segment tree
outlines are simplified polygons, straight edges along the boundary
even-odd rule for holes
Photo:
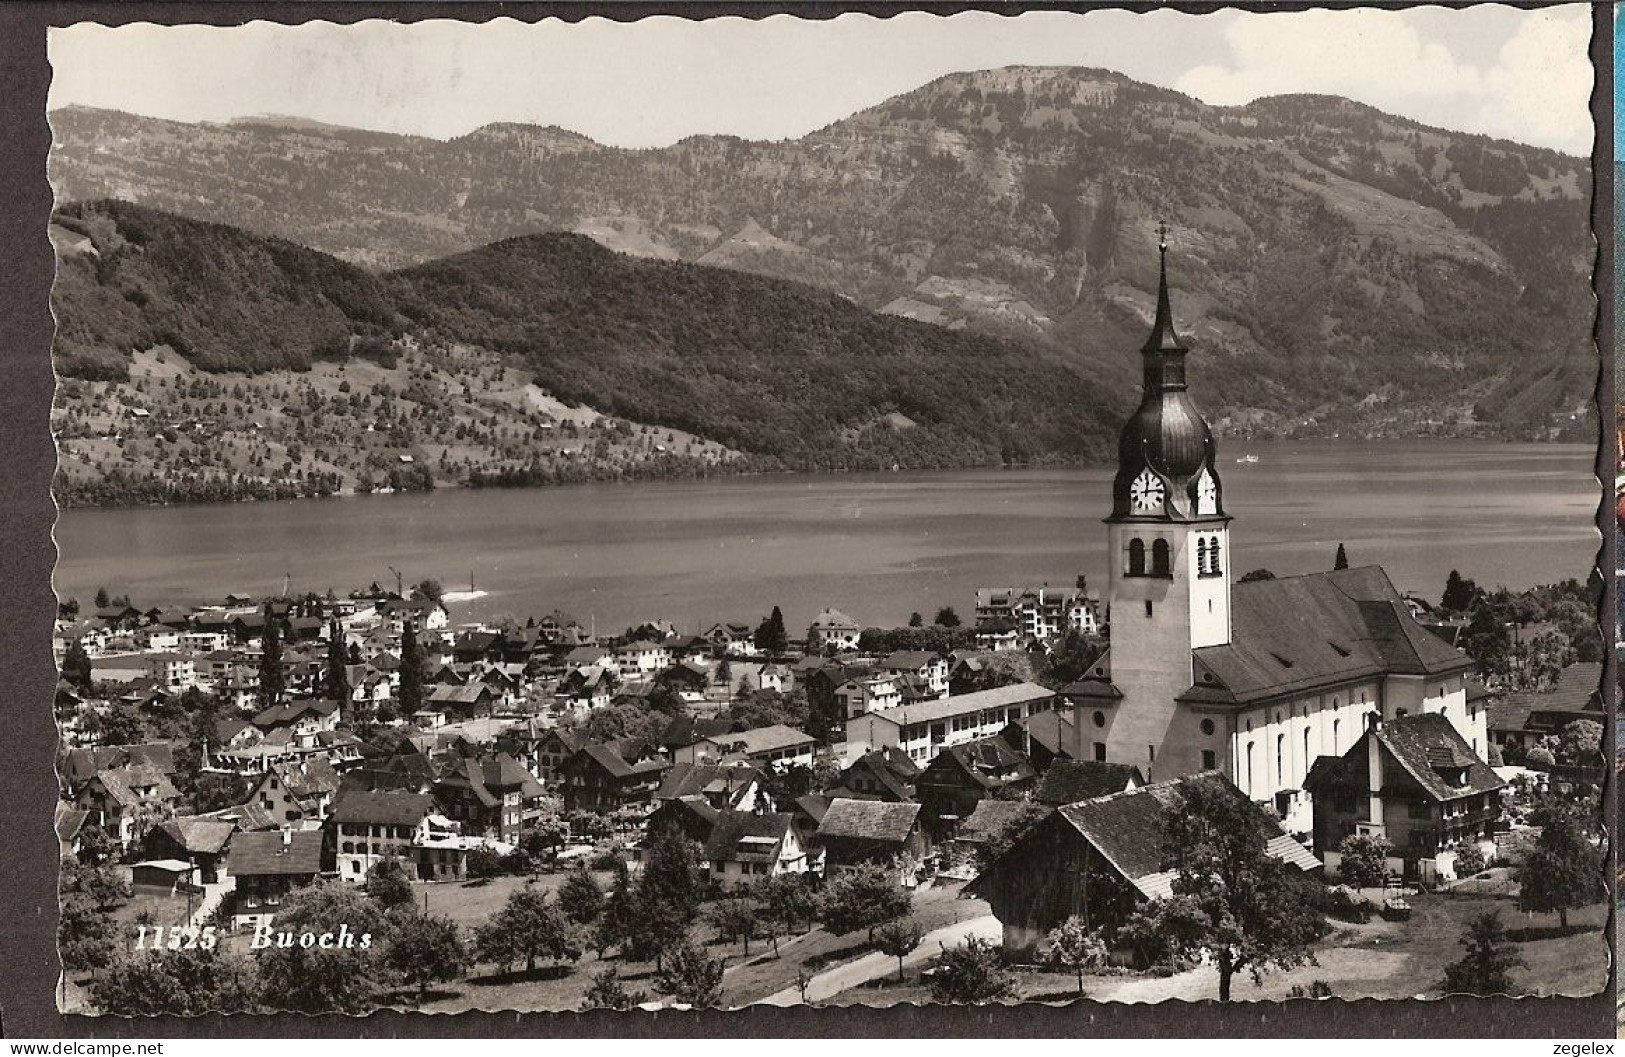
[[[330,623],[324,687],[326,697],[340,704],[341,708],[348,710],[353,707],[348,672],[348,653],[342,628],[336,619]]]
[[[685,925],[692,921],[701,901],[698,877],[698,846],[674,826],[665,826],[652,835],[648,846],[643,869],[639,875],[637,889],[639,901],[645,911],[656,905],[670,907]]]
[[[1338,545],[1333,566],[1334,571],[1349,569],[1349,563],[1344,544],[1341,541]]]
[[[611,946],[627,947],[636,923],[637,911],[636,903],[637,897],[628,872],[619,873],[613,886],[605,899],[592,934],[594,947],[601,959]]]
[[[482,844],[469,849],[465,861],[465,874],[471,879],[479,880],[500,876],[504,871],[501,857],[488,846]]]
[[[1219,1001],[1229,1001],[1233,975],[1245,967],[1257,983],[1271,967],[1290,968],[1311,960],[1310,945],[1324,929],[1324,921],[1310,903],[1309,880],[1266,852],[1265,821],[1257,808],[1221,783],[1186,782],[1163,813],[1163,868],[1173,873],[1171,899],[1153,901],[1152,916],[1169,951],[1177,955],[1209,954],[1219,973]]]
[[[285,896],[272,924],[277,932],[350,935],[355,946],[326,948],[276,945],[256,952],[263,1002],[276,1009],[312,1013],[334,1012],[364,1013],[378,1006],[385,971],[378,954],[390,928],[383,910],[357,887],[333,879],[297,889]],[[372,941],[363,948],[362,937],[370,935]]]
[[[560,909],[571,922],[583,925],[592,923],[598,916],[603,907],[605,898],[583,863],[571,873],[558,890],[556,896]]]
[[[1277,579],[1274,573],[1266,568],[1260,568],[1251,571],[1243,575],[1238,582],[1245,583]]]
[[[75,639],[69,643],[65,651],[61,667],[61,676],[64,681],[82,692],[90,689],[93,676],[93,668],[91,660],[81,640]]]
[[[779,654],[788,650],[788,636],[781,611],[778,606],[774,606],[770,615],[759,624],[753,635],[753,644],[760,653]]]
[[[755,905],[748,899],[735,897],[718,900],[710,906],[708,915],[719,936],[726,939],[738,938],[742,940],[743,956],[749,957],[749,942],[755,935],[758,922]]]
[[[923,616],[919,611],[912,612],[907,625],[912,628],[918,628],[923,627]]]
[[[1493,911],[1474,918],[1461,942],[1467,951],[1462,958],[1446,968],[1444,986],[1445,992],[1483,995],[1511,994],[1514,988],[1511,971],[1526,964],[1507,941],[1499,913]]]
[[[1458,878],[1471,877],[1483,871],[1487,864],[1483,851],[1477,842],[1467,841],[1457,846],[1454,864],[1454,872]]]
[[[755,897],[764,918],[782,925],[785,932],[793,930],[798,923],[805,923],[809,929],[818,912],[818,900],[809,875],[802,873],[784,873],[763,878],[755,887]]]
[[[1549,770],[1557,764],[1555,757],[1551,750],[1543,745],[1537,744],[1529,749],[1525,756],[1524,762],[1528,767],[1538,770]]]
[[[961,626],[962,620],[951,606],[945,606],[939,609],[934,619],[934,624],[946,628],[955,628]]]
[[[528,885],[511,893],[506,904],[477,929],[475,940],[475,953],[479,960],[497,964],[505,968],[522,959],[527,972],[534,972],[539,957],[555,961],[575,961],[581,954],[573,945],[570,924],[558,907],[549,903],[546,894]]]
[[[400,679],[400,714],[404,717],[410,717],[422,708],[424,700],[425,658],[422,648],[418,641],[415,622],[409,618],[403,626],[399,675]]]
[[[262,709],[274,707],[280,702],[285,689],[281,642],[281,632],[278,619],[274,616],[271,603],[267,601],[263,609],[262,651],[259,669],[258,699]]]
[[[1354,833],[1344,838],[1339,847],[1340,862],[1339,871],[1342,879],[1346,884],[1358,888],[1379,887],[1384,884],[1388,873],[1387,859],[1391,853],[1391,846],[1385,837]]]
[[[1477,585],[1471,580],[1463,578],[1457,570],[1452,569],[1448,575],[1446,583],[1441,599],[1441,607],[1451,612],[1465,613],[1479,595]]]
[[[65,858],[60,865],[59,888],[65,894],[80,894],[86,897],[95,909],[102,911],[121,905],[131,899],[131,887],[118,870],[109,865],[86,865]]]
[[[1480,605],[1474,609],[1466,627],[1462,633],[1462,649],[1476,661],[1478,669],[1482,674],[1498,674],[1507,672],[1512,646],[1511,637],[1506,625],[1490,605]]]
[[[413,587],[412,592],[414,599],[430,601],[438,605],[443,604],[445,592],[442,583],[436,579],[425,579]]]
[[[874,937],[878,951],[898,959],[898,983],[904,982],[904,958],[918,948],[924,935],[917,924],[908,918],[898,918],[880,925],[875,931]]]
[[[842,872],[834,881],[827,884],[820,900],[820,917],[826,930],[838,936],[862,929],[867,930],[869,940],[874,941],[876,928],[884,923],[907,915],[913,909],[909,894],[900,887],[890,872],[878,865],[866,864],[854,870]]]
[[[930,989],[934,1001],[946,1003],[985,1003],[1015,996],[1014,976],[1000,964],[999,952],[991,943],[971,936],[959,947],[944,950],[931,977]]]
[[[58,949],[64,969],[72,971],[97,970],[110,964],[120,949],[119,936],[110,917],[98,911],[89,897],[82,894],[64,894],[60,901],[58,932]]]
[[[1527,858],[1519,874],[1519,909],[1531,913],[1559,913],[1561,929],[1568,929],[1568,911],[1603,901],[1606,893],[1601,852],[1593,846],[1571,810],[1556,810],[1545,822],[1535,848]]]
[[[369,869],[364,882],[364,890],[369,898],[386,911],[398,907],[411,907],[415,900],[410,881],[403,866],[398,858],[392,855],[380,860]]]
[[[592,976],[592,983],[585,994],[583,1009],[607,1008],[617,1010],[628,1010],[648,1000],[645,992],[629,992],[622,983],[614,966],[609,966]]]
[[[994,829],[988,833],[986,839],[977,850],[978,861],[985,870],[1005,855],[1014,844],[1048,816],[1049,810],[1043,805],[1029,801],[1023,801]]]
[[[110,607],[110,600],[109,593],[106,586],[98,587],[94,599],[95,607],[99,610],[103,610]]]
[[[92,1002],[102,1011],[121,1016],[186,1016],[253,1011],[259,1008],[262,985],[257,986],[251,962],[244,957],[226,954],[220,948],[198,949],[127,951],[114,957],[90,989]]]
[[[431,983],[452,981],[461,977],[470,959],[459,926],[451,920],[408,911],[393,917],[391,934],[384,950],[384,965],[409,987],[416,987],[419,1005],[426,1000],[428,987]]]
[[[1568,723],[1555,738],[1550,739],[1549,745],[1557,761],[1566,765],[1578,765],[1595,764],[1601,760],[1602,740],[1603,729],[1601,724],[1592,720],[1581,719]]]
[[[723,993],[721,987],[724,965],[720,959],[712,959],[685,938],[666,950],[656,977],[656,988],[671,997],[675,1002],[701,1008],[711,1008],[722,1005]]]
[[[1073,915],[1049,933],[1047,939],[1049,959],[1058,966],[1072,970],[1076,973],[1079,996],[1083,995],[1083,976],[1086,969],[1106,964],[1108,953],[1107,946],[1096,931],[1089,928],[1083,918]]]

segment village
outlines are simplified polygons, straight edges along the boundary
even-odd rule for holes
[[[1235,572],[1217,445],[1186,390],[1184,345],[1173,327],[1164,242],[1157,314],[1145,346],[1142,406],[1125,424],[1113,492],[1107,585],[985,587],[967,624],[950,605],[896,628],[867,627],[831,606],[793,638],[781,612],[685,631],[656,616],[611,635],[560,612],[490,623],[451,620],[457,601],[436,581],[271,598],[232,597],[181,609],[98,593],[93,608],[63,600],[58,625],[64,1008],[120,1013],[269,1009],[361,1011],[387,1004],[435,1010],[1089,999],[1127,1001],[1592,993],[1606,977],[1601,667],[1592,589],[1573,580],[1524,591],[1484,590],[1452,569],[1437,600],[1398,590],[1380,565],[1354,565],[1341,544],[1320,573]]]

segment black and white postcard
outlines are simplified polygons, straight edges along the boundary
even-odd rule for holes
[[[96,1015],[1098,1002],[1596,995],[1608,980],[1603,663],[1597,451],[1590,8],[1537,8],[791,16],[208,26],[72,24],[49,33],[55,395],[60,935],[59,1009]]]

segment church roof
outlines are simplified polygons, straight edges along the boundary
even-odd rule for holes
[[[1180,699],[1188,703],[1244,704],[1360,678],[1387,674],[1442,675],[1464,671],[1471,660],[1418,625],[1380,566],[1236,584],[1231,595],[1232,642],[1194,650],[1195,685]]]

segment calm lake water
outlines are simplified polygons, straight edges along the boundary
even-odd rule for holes
[[[979,585],[1072,583],[1080,572],[1102,588],[1111,469],[1095,469],[752,477],[701,481],[647,482],[185,507],[65,511],[58,524],[58,591],[87,603],[102,584],[143,604],[192,603],[234,592],[258,596],[280,590],[286,573],[297,591],[393,584],[392,565],[411,582],[433,577],[455,592],[473,584],[487,595],[452,607],[454,620],[540,614],[557,608],[610,632],[658,616],[693,631],[725,619],[753,622],[778,603],[795,634],[824,605],[839,607],[864,624],[890,625],[949,604],[968,617]],[[1282,575],[1330,568],[1340,541],[1354,564],[1381,563],[1399,588],[1437,597],[1451,567],[1484,585],[1523,586],[1588,575],[1600,539],[1593,525],[1600,492],[1592,473],[1593,450],[1579,445],[1518,445],[1458,441],[1316,442],[1246,445],[1222,444],[1220,469],[1232,526],[1233,568],[1239,573],[1262,566]],[[1254,465],[1233,462],[1245,450],[1259,455]]]

